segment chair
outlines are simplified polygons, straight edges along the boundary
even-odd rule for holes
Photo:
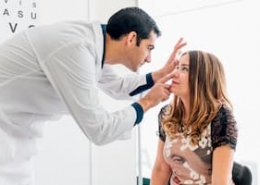
[[[252,173],[250,169],[246,166],[240,164],[236,162],[234,162],[233,167],[232,174],[232,178],[235,184],[236,185],[252,185]]]

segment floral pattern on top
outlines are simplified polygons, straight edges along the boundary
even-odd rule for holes
[[[165,160],[171,167],[173,173],[170,180],[171,185],[211,185],[212,158],[212,154],[214,149],[219,146],[228,144],[232,148],[235,150],[236,147],[237,135],[238,134],[237,125],[233,115],[232,111],[223,105],[220,109],[216,116],[208,126],[203,132],[200,140],[198,145],[192,145],[190,139],[185,137],[181,132],[177,134],[175,139],[170,139],[165,133],[161,126],[161,122],[164,115],[167,115],[169,107],[167,106],[162,108],[159,114],[159,137],[165,142],[164,149],[164,156]]]

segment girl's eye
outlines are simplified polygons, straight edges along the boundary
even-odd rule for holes
[[[177,67],[176,65],[174,69],[177,70],[181,71],[182,72],[189,72],[189,67],[187,66],[181,66],[177,65]]]
[[[188,72],[189,70],[189,68],[184,66],[183,68],[182,66],[182,71]]]

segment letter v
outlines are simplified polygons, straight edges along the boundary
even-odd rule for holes
[[[16,22],[13,27],[13,24],[9,22],[10,30],[11,28],[12,33],[14,33],[16,29],[18,24]]]

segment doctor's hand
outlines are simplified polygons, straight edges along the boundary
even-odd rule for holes
[[[181,53],[181,49],[188,44],[182,39],[184,38],[180,38],[176,44],[175,44],[174,48],[167,61],[165,65],[160,69],[152,73],[152,75],[154,82],[156,82],[161,78],[165,76],[173,71],[176,65],[176,57]]]
[[[145,112],[151,108],[168,99],[170,95],[170,93],[169,88],[170,90],[170,85],[165,83],[171,79],[174,74],[175,73],[170,73],[156,82],[154,85],[146,95],[137,102],[142,106],[142,107],[144,111]]]

